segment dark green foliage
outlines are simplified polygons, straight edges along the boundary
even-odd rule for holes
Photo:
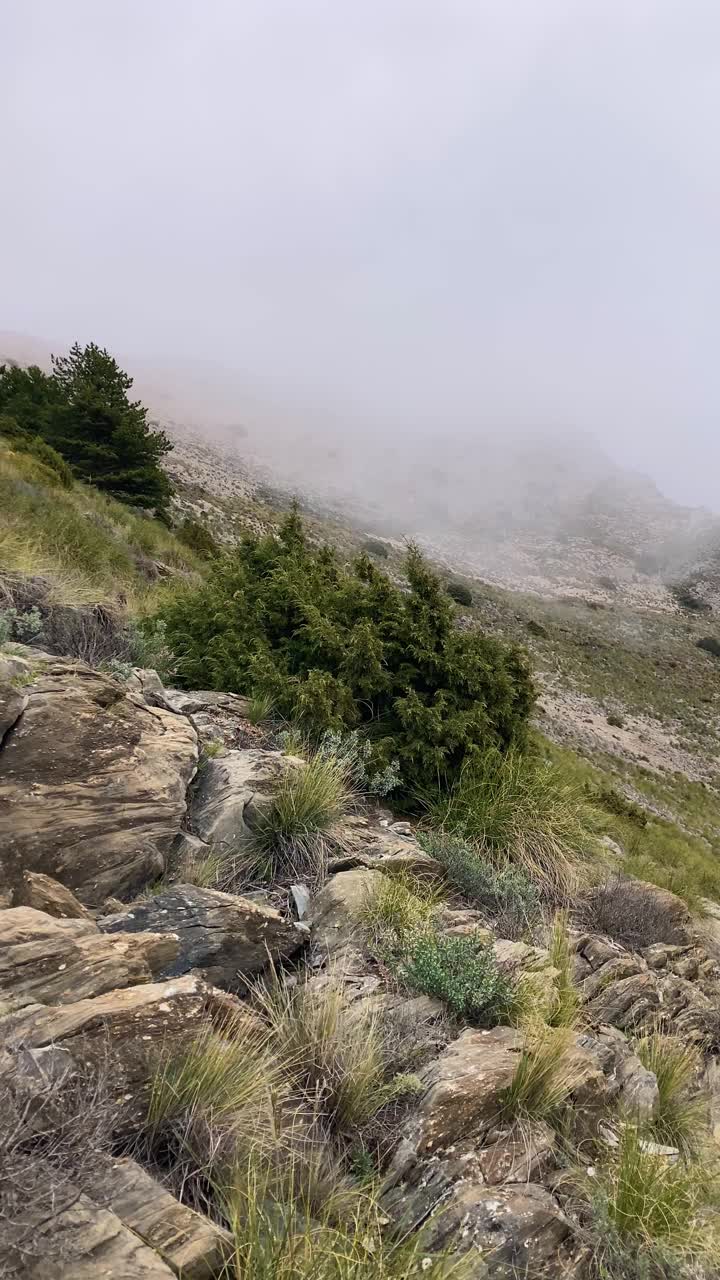
[[[706,636],[697,640],[696,647],[709,653],[715,657],[720,657],[720,640],[712,636]]]
[[[590,786],[585,788],[592,803],[608,812],[626,819],[641,828],[646,827],[648,822],[648,812],[635,802],[630,800],[612,785],[608,784],[596,787]]]
[[[697,593],[695,584],[691,582],[684,582],[671,585],[670,590],[680,608],[690,612],[710,612],[710,605],[701,597]]]
[[[278,713],[318,738],[325,730],[364,729],[372,744],[372,764],[377,769],[397,759],[407,798],[455,777],[468,757],[494,744],[501,750],[523,745],[534,692],[523,653],[475,630],[462,632],[454,627],[452,605],[415,547],[409,550],[406,565],[409,591],[399,590],[365,555],[346,568],[329,547],[310,548],[297,510],[284,520],[279,538],[250,539],[212,564],[207,581],[177,597],[164,610],[169,642],[187,686],[271,694]]]
[[[402,965],[402,974],[409,986],[428,995],[442,999],[454,1014],[480,1026],[494,1026],[506,1016],[513,1005],[514,993],[511,985],[498,969],[493,950],[476,937],[445,935],[430,930],[416,935]]]
[[[374,538],[368,538],[362,544],[362,551],[376,558],[385,559],[389,556],[389,549],[386,543]]]
[[[539,638],[547,638],[548,634],[547,629],[540,623],[533,619],[529,619],[526,625],[527,631],[532,635]]]
[[[4,414],[0,417],[0,435],[11,442],[13,451],[30,455],[46,466],[51,474],[47,478],[49,484],[59,484],[66,488],[72,488],[73,478],[71,469],[59,452],[38,435],[32,435],[22,429],[14,417]]]
[[[211,558],[219,554],[221,549],[218,543],[206,525],[187,516],[176,531],[178,539],[200,555],[206,558]]]
[[[538,918],[540,911],[540,896],[536,887],[520,868],[509,863],[496,864],[477,846],[443,832],[432,832],[420,836],[421,847],[444,866],[449,884],[472,906],[482,909],[496,924],[497,930],[502,937],[521,937]]]
[[[456,581],[451,581],[446,584],[446,590],[451,599],[462,606],[471,607],[473,603],[473,598],[470,589],[463,583]]]
[[[624,727],[624,720],[622,716],[615,712],[610,712],[607,716],[607,722],[609,726],[620,728]]]
[[[67,461],[75,475],[123,501],[154,511],[164,517],[172,491],[169,479],[159,463],[173,446],[163,431],[153,431],[147,423],[147,411],[139,401],[130,401],[128,394],[133,381],[106,351],[91,343],[82,349],[76,342],[67,357],[53,358],[53,373],[47,376],[37,367],[23,368],[0,366],[0,413],[12,417],[21,435],[41,438]]]

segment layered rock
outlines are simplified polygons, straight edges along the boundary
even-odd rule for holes
[[[82,663],[50,659],[23,692],[28,701],[2,745],[0,776],[0,882],[20,886],[24,871],[48,874],[73,890],[85,905],[100,904],[109,894],[126,894],[162,872],[168,848],[179,831],[186,809],[186,787],[196,768],[198,749],[196,732],[186,717],[150,705],[117,682]]]
[[[158,972],[161,977],[171,977],[191,970],[202,974],[209,982],[232,989],[244,986],[244,980],[271,964],[294,955],[309,939],[306,925],[284,919],[278,911],[243,898],[213,890],[189,885],[177,885],[152,897],[123,914],[106,916],[99,922],[109,941],[151,935],[168,934],[178,942]]]

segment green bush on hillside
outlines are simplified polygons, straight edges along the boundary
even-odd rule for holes
[[[713,636],[706,636],[696,640],[696,647],[709,653],[715,657],[720,657],[720,640]]]
[[[523,745],[534,692],[523,652],[474,630],[461,633],[454,625],[452,604],[416,548],[409,548],[406,564],[408,590],[399,589],[364,555],[346,568],[329,547],[311,548],[296,510],[283,523],[278,538],[246,539],[234,552],[213,562],[207,582],[176,597],[163,611],[169,645],[178,656],[178,668],[186,685],[247,693],[268,690],[279,713],[318,738],[325,731],[363,730],[371,743],[373,771],[397,760],[406,798],[454,780],[468,758],[493,746],[502,751]]]
[[[74,475],[125,502],[154,511],[165,518],[172,487],[160,463],[173,446],[164,432],[152,430],[147,420],[147,409],[138,401],[130,401],[128,394],[133,381],[118,365],[110,354],[93,343],[82,348],[76,342],[67,357],[53,357],[53,372],[49,376],[36,366],[25,369],[0,364],[0,414],[14,421],[19,437],[38,437],[68,462]]]
[[[14,453],[28,453],[49,470],[46,479],[48,484],[60,485],[65,488],[71,488],[73,483],[73,472],[61,454],[38,435],[31,435],[20,427],[16,419],[6,414],[0,414],[0,436],[8,441]]]
[[[221,549],[217,541],[205,523],[187,516],[176,531],[178,539],[198,554],[204,558],[211,558],[219,554]]]
[[[447,583],[446,588],[447,593],[454,602],[466,607],[471,607],[473,603],[473,599],[471,591],[464,583],[454,580]]]

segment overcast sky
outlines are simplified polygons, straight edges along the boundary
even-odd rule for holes
[[[597,434],[619,459],[649,471],[674,497],[720,506],[720,5],[714,0],[138,0],[3,0],[0,39],[0,328],[60,340],[80,336],[155,361],[214,360],[234,373],[239,387],[282,414],[285,407],[367,436],[563,430]]]

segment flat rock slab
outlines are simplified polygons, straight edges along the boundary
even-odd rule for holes
[[[0,883],[21,884],[23,871],[42,872],[72,889],[85,905],[99,905],[108,896],[132,892],[163,871],[166,852],[180,828],[186,808],[186,787],[196,768],[198,753],[197,735],[187,717],[145,703],[140,696],[126,692],[122,685],[83,663],[53,659],[26,689],[28,703],[2,745],[0,779]]]
[[[29,907],[20,906],[0,912],[0,989],[16,998],[21,996],[46,1004],[66,1004],[139,983],[149,982],[171,963],[179,946],[174,938],[147,933],[115,939],[103,935],[92,921],[84,919],[59,919]]]
[[[181,1204],[131,1158],[114,1160],[106,1169],[101,1169],[93,1180],[93,1198],[112,1212],[184,1280],[213,1280],[220,1275],[232,1251],[232,1236],[204,1216]]]
[[[244,986],[243,979],[261,971],[272,961],[284,959],[296,953],[308,940],[307,926],[286,919],[277,911],[244,898],[191,885],[180,885],[154,896],[126,913],[101,918],[100,927],[109,936],[149,931],[155,935],[167,931],[178,938],[178,952],[162,971],[162,976],[170,977],[191,971],[201,972],[207,980],[219,986],[235,989]]]
[[[110,1210],[99,1206],[85,1194],[74,1194],[68,1188],[59,1198],[56,1212],[35,1224],[29,1215],[26,1230],[29,1237],[24,1246],[31,1252],[18,1274],[28,1280],[150,1280],[177,1280],[177,1274],[154,1250],[149,1247]]]
[[[17,1053],[54,1046],[67,1052],[66,1064],[86,1078],[112,1070],[113,1101],[118,1109],[118,1127],[132,1131],[146,1116],[149,1084],[163,1058],[185,1050],[191,1042],[211,1025],[212,994],[200,978],[190,975],[167,982],[150,983],[118,990],[70,1004],[53,1007],[32,1003],[4,1010],[0,1001],[0,1073],[12,1072]]]

